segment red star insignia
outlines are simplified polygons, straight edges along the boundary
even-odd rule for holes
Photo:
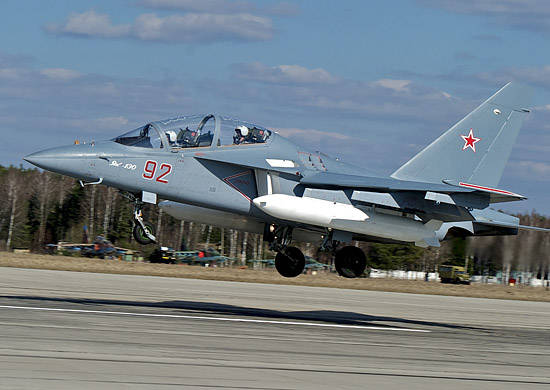
[[[470,129],[470,131],[468,135],[460,135],[460,136],[465,142],[465,143],[462,150],[466,150],[467,148],[471,148],[476,153],[476,149],[475,144],[482,139],[480,138],[475,137],[473,133],[473,129]]]

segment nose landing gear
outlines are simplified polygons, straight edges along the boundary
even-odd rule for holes
[[[134,222],[133,235],[137,242],[143,245],[147,245],[156,242],[156,238],[154,235],[154,229],[152,223],[146,222],[142,219],[141,204],[139,207],[136,203],[136,209],[134,212]]]
[[[147,245],[152,243],[156,243],[156,238],[154,234],[154,228],[152,224],[143,220],[142,215],[142,207],[144,203],[136,196],[132,193],[121,191],[122,196],[124,197],[134,204],[133,222],[134,222],[133,232],[133,236],[137,242],[143,245]]]

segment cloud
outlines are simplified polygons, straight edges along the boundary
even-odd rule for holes
[[[12,67],[23,66],[27,66],[34,61],[34,58],[30,56],[17,54],[17,55],[5,53],[0,53],[0,68]]]
[[[127,24],[121,25],[113,25],[109,15],[96,13],[93,9],[82,13],[71,13],[63,25],[57,25],[51,24],[46,26],[46,31],[60,35],[69,35],[85,37],[110,38],[114,38],[123,37],[129,35],[131,31],[131,26]]]
[[[394,120],[415,119],[424,122],[429,121],[424,112],[430,112],[434,121],[450,111],[441,104],[453,99],[449,94],[402,79],[379,79],[371,82],[345,79],[332,74],[321,68],[309,69],[299,65],[284,65],[270,66],[257,62],[246,64],[237,64],[232,67],[234,77],[242,81],[238,87],[240,99],[274,105],[292,110],[299,108],[323,115],[336,114],[354,115],[358,117],[385,118],[393,117]]]
[[[12,118],[17,125],[11,133],[35,134],[38,140],[48,133],[56,137],[61,134],[70,133],[76,129],[80,132],[95,134],[103,134],[105,138],[116,135],[111,130],[119,132],[145,121],[171,115],[181,109],[195,111],[189,108],[191,100],[187,85],[177,80],[154,80],[106,77],[102,75],[84,74],[71,69],[61,68],[34,69],[24,66],[17,68],[0,68],[0,99],[1,103],[0,116],[6,119]]]
[[[463,50],[456,52],[454,55],[454,59],[457,61],[463,62],[468,61],[478,60],[479,58],[478,56],[469,51],[461,51]]]
[[[233,40],[250,41],[260,41],[272,39],[273,33],[273,28],[270,20],[265,18],[248,14],[234,14],[230,15],[220,14],[189,14],[182,15],[172,15],[164,17],[159,17],[154,14],[145,14],[138,16],[133,27],[132,36],[140,40],[153,41],[177,41],[189,43],[194,42],[208,42]]]
[[[443,9],[450,12],[460,14],[482,16],[486,17],[493,22],[514,28],[538,32],[550,32],[550,2],[546,0],[463,0],[459,1],[451,0],[417,0],[418,3],[429,7]]]
[[[471,73],[465,72],[461,68],[448,73],[438,74],[414,74],[407,72],[400,73],[403,76],[414,77],[418,79],[429,80],[438,80],[448,82],[460,83],[464,86],[468,86],[469,89],[483,87],[499,88],[512,81],[530,85],[538,89],[540,88],[550,90],[550,65],[539,65],[535,66],[516,66],[504,67],[485,72]]]
[[[259,8],[253,3],[249,1],[209,0],[142,0],[137,3],[146,8],[162,10],[174,10],[190,12],[213,13],[229,14],[234,13],[255,13],[285,16],[289,16],[297,14],[299,10],[298,5],[288,2],[279,2],[263,8]]]
[[[163,10],[173,10],[197,12],[218,13],[232,13],[253,12],[255,9],[255,5],[248,1],[209,0],[141,0],[138,4],[147,8]]]
[[[13,80],[21,78],[24,73],[20,69],[16,68],[0,68],[0,80]]]
[[[63,68],[48,68],[40,71],[40,75],[41,74],[51,79],[54,79],[68,81],[80,77],[80,73],[74,70]]]
[[[529,84],[536,88],[542,88],[550,90],[550,65],[539,65],[535,66],[516,66],[504,67],[489,71],[475,73],[471,73],[464,70],[466,68],[458,68],[446,73],[437,73],[433,74],[425,73],[419,73],[407,71],[398,71],[393,73],[401,77],[432,82],[435,80],[447,83],[451,82],[462,87],[467,86],[468,90],[476,89],[480,86],[484,88],[498,88],[503,86],[507,83],[513,81],[525,84]]]
[[[333,76],[325,70],[320,68],[310,69],[297,65],[288,65],[268,66],[259,62],[253,62],[255,63],[239,64],[234,65],[233,69],[238,76],[243,79],[251,80],[270,83],[283,84],[319,84],[334,83],[338,81],[338,78]]]
[[[523,160],[518,162],[517,160],[515,170],[520,174],[525,175],[529,177],[536,177],[540,180],[548,181],[550,178],[550,162],[529,161]]]
[[[399,92],[406,91],[407,87],[411,82],[410,80],[406,80],[386,79],[381,79],[373,83],[377,85]]]
[[[190,13],[179,15],[158,16],[153,13],[139,15],[131,24],[124,24],[116,25],[111,22],[109,15],[103,14],[91,10],[80,14],[76,13],[71,14],[64,24],[52,24],[45,26],[46,31],[58,35],[73,36],[91,38],[122,38],[156,42],[172,42],[191,43],[196,42],[207,43],[225,41],[264,41],[272,38],[274,31],[271,19],[246,13],[232,14]]]
[[[536,87],[541,87],[546,89],[550,89],[550,65],[543,65],[541,66],[508,67],[489,72],[483,72],[472,75],[463,75],[463,77],[469,78],[478,82],[482,82],[488,84],[504,84],[510,81],[518,81],[524,83],[530,84]]]

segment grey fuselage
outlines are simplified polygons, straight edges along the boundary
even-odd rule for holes
[[[158,148],[148,144],[128,145],[114,140],[73,145],[49,149],[26,156],[26,160],[42,168],[89,182],[99,182],[140,196],[145,193],[153,193],[166,200],[219,212],[217,220],[212,213],[211,223],[206,212],[202,221],[200,208],[178,216],[198,219],[203,223],[219,224],[224,215],[232,215],[244,222],[234,227],[257,232],[266,224],[287,225],[307,234],[301,238],[310,241],[318,240],[328,227],[308,223],[301,220],[280,219],[263,211],[253,203],[253,199],[271,194],[277,194],[318,199],[361,208],[369,212],[373,235],[369,234],[369,229],[354,229],[343,239],[370,240],[385,242],[414,242],[419,246],[437,245],[454,225],[469,234],[477,234],[469,207],[457,205],[441,205],[439,201],[428,201],[423,198],[427,191],[450,187],[445,184],[430,184],[426,191],[420,191],[426,184],[365,175],[365,170],[342,162],[320,153],[305,150],[276,133],[269,131],[269,137],[261,142],[233,144],[222,139],[223,117],[209,115],[202,120],[199,129],[209,120],[215,122],[209,144],[205,146],[183,147],[170,141],[170,128],[183,132],[184,126],[178,118],[148,124],[150,132],[155,131],[159,138]],[[334,188],[319,186],[313,188],[303,184],[303,180],[319,174],[333,175],[338,182],[339,177],[368,179],[381,189],[387,182],[415,192],[397,192],[392,195],[382,190],[380,194],[342,187]],[[485,227],[481,234],[515,234],[514,229]],[[177,205],[172,205],[166,211],[178,217]],[[411,211],[416,207],[425,216],[424,221]],[[426,222],[437,219],[447,223],[431,225]],[[432,230],[425,238],[426,226]],[[481,210],[489,204],[481,202]],[[234,126],[235,120],[226,121]],[[228,124],[226,131],[233,131]],[[510,224],[518,224],[515,218]]]

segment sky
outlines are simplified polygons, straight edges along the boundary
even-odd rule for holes
[[[34,151],[84,140],[106,140],[146,123],[182,114],[214,112],[235,116],[273,129],[310,150],[319,150],[380,175],[390,174],[506,83],[516,81],[535,86],[536,95],[499,187],[528,196],[527,201],[496,205],[509,213],[536,211],[550,216],[550,1],[540,0],[401,0],[381,2],[355,0],[265,1],[233,0],[1,0],[0,39],[0,165],[26,165],[21,157]]]

